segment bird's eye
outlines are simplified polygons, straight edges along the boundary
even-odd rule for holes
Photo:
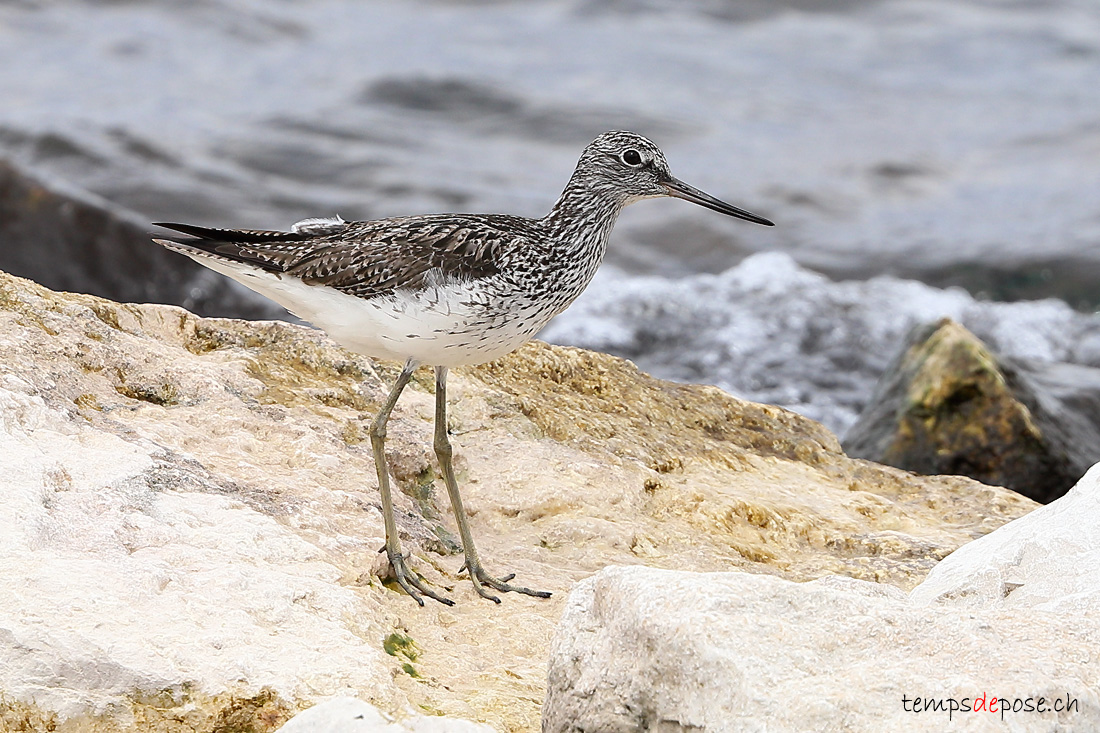
[[[632,166],[639,166],[642,162],[642,158],[640,153],[634,149],[628,149],[621,154],[621,160],[626,164]]]

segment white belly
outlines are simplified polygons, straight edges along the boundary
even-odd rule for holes
[[[549,319],[509,318],[486,323],[483,309],[478,307],[481,298],[476,285],[445,283],[414,292],[398,291],[392,296],[365,299],[346,294],[327,286],[309,285],[294,277],[277,275],[245,265],[186,253],[197,262],[231,278],[285,307],[290,312],[322,329],[340,345],[354,352],[378,358],[402,361],[413,359],[423,364],[453,367],[490,361],[510,352],[534,336]]]

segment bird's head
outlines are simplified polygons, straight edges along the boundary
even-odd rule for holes
[[[610,131],[600,135],[586,147],[578,164],[576,175],[584,186],[590,190],[618,199],[623,206],[642,199],[669,196],[683,199],[725,214],[766,226],[773,226],[772,222],[719,200],[679,180],[672,175],[664,154],[652,141],[641,135],[626,131]]]

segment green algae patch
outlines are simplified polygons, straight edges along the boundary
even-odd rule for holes
[[[383,651],[390,656],[399,657],[404,657],[410,661],[416,662],[420,655],[420,651],[412,638],[399,632],[393,632],[383,640]]]
[[[399,632],[393,632],[383,640],[383,650],[389,655],[399,659],[406,659],[402,663],[400,669],[406,674],[419,680],[422,676],[412,663],[418,660],[420,656],[420,650],[412,638]]]

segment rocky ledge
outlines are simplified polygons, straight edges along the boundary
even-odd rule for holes
[[[270,731],[316,702],[360,698],[405,721],[446,715],[505,731],[538,730],[552,636],[573,585],[612,564],[698,572],[747,571],[760,587],[836,574],[871,582],[891,599],[912,587],[954,549],[1036,508],[1019,494],[956,477],[922,477],[844,456],[834,436],[819,425],[781,409],[740,401],[716,389],[661,382],[612,356],[533,343],[501,361],[453,375],[451,421],[458,471],[475,536],[489,571],[515,572],[525,584],[554,591],[551,600],[507,596],[499,607],[478,599],[461,576],[449,508],[440,496],[431,449],[431,375],[421,374],[399,403],[388,434],[403,540],[425,578],[450,593],[458,605],[420,607],[379,578],[383,531],[366,426],[398,367],[349,354],[312,329],[282,323],[203,319],[171,306],[129,305],[55,291],[0,273],[0,445],[5,473],[0,488],[0,730],[114,731]]]

